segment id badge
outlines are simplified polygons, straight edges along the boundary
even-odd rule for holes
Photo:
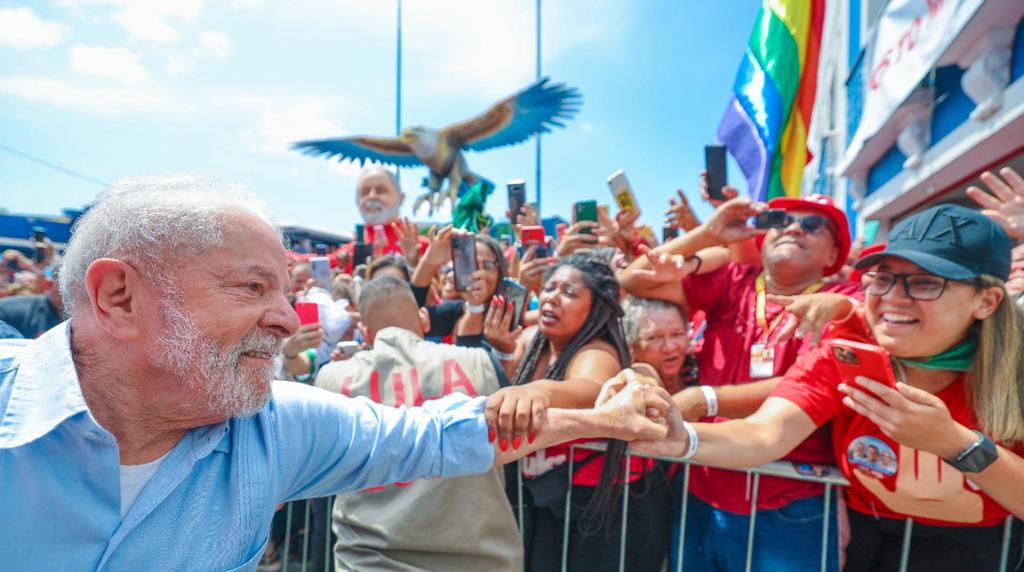
[[[759,343],[751,346],[750,353],[749,376],[752,378],[767,378],[774,376],[774,348],[770,347],[767,344]]]

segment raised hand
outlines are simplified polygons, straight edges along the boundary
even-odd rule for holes
[[[746,197],[732,199],[721,204],[713,213],[704,226],[709,236],[724,245],[750,238],[767,232],[766,230],[756,229],[747,224],[748,219],[757,215],[767,207],[763,204],[755,202]]]
[[[690,207],[682,189],[677,189],[679,200],[678,204],[674,198],[669,198],[670,207],[665,211],[666,221],[666,225],[675,229],[680,229],[687,232],[699,226],[700,222]]]
[[[537,257],[537,245],[531,245],[526,248],[520,265],[520,269],[518,278],[519,282],[529,290],[533,292],[539,292],[543,280],[543,276],[546,271],[556,260],[552,257]]]
[[[1012,239],[1017,240],[1024,239],[1024,180],[1013,168],[1005,167],[998,172],[1001,177],[989,171],[983,172],[980,176],[981,180],[987,185],[992,194],[987,193],[975,185],[970,187],[966,190],[967,195],[983,207],[982,213],[1001,225]]]
[[[706,177],[706,172],[702,172],[700,176],[700,184],[699,186],[702,199],[704,200],[714,207],[717,208],[729,200],[739,197],[739,191],[732,185],[726,185],[721,188],[721,193],[726,199],[725,201],[711,198],[708,192]]]
[[[409,264],[414,265],[418,262],[419,254],[419,227],[414,221],[407,217],[402,217],[395,226],[396,235],[402,252]]]
[[[451,260],[451,237],[458,232],[451,224],[438,229],[436,225],[432,225],[428,232],[427,236],[429,244],[422,261],[433,267],[441,266]]]
[[[557,258],[565,257],[582,248],[593,248],[598,246],[599,238],[594,234],[589,234],[582,232],[589,229],[592,233],[598,229],[598,223],[591,221],[580,221],[569,227],[564,237],[558,245],[556,252]]]
[[[306,349],[316,348],[321,345],[323,338],[323,332],[320,323],[316,322],[300,326],[296,333],[285,340],[283,347],[283,351],[286,356],[294,356]]]
[[[514,354],[517,339],[524,329],[516,323],[513,329],[514,306],[512,302],[507,302],[502,295],[492,297],[489,310],[485,319],[483,334],[488,342],[498,351],[507,354]]]
[[[794,336],[802,338],[811,333],[811,344],[817,345],[826,326],[829,322],[849,315],[853,308],[849,298],[841,294],[829,293],[814,293],[791,296],[768,295],[767,300],[772,303],[783,306],[789,316],[773,343],[777,344],[784,343]]]
[[[682,255],[676,255],[665,253],[658,254],[648,251],[645,255],[651,268],[641,268],[634,270],[634,275],[645,280],[662,283],[679,282],[690,273],[687,263],[687,259]]]

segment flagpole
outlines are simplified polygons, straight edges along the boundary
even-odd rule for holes
[[[535,179],[537,202],[537,213],[539,218],[541,212],[542,188],[541,182],[542,168],[541,134],[539,131],[536,136],[535,159]],[[541,57],[541,16],[542,12],[541,7],[542,0],[536,0],[536,50],[535,79],[539,80],[542,74]]]
[[[401,112],[402,82],[402,0],[397,0],[396,35],[396,97],[395,120],[395,131],[396,135],[400,135],[401,129]],[[396,165],[395,170],[396,181],[399,187],[397,190],[401,193],[400,174],[400,167]]]

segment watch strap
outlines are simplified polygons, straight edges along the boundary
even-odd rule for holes
[[[946,462],[962,472],[969,473],[977,473],[982,471],[992,464],[998,457],[998,451],[994,442],[985,435],[979,431],[974,431],[979,438],[979,440],[973,443],[962,451],[953,459],[946,459]]]

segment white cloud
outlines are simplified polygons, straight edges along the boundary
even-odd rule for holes
[[[94,47],[78,44],[71,48],[69,54],[71,67],[74,72],[83,75],[115,80],[130,83],[141,83],[148,79],[149,75],[145,67],[140,63],[138,55],[123,47],[112,48],[102,47]]]
[[[21,49],[41,47],[51,47],[59,44],[68,32],[68,28],[60,24],[43,20],[38,17],[31,8],[25,7],[18,8],[6,8],[0,9],[0,45]]]
[[[226,60],[229,54],[231,46],[230,38],[225,33],[214,31],[206,31],[199,35],[198,41],[200,46],[207,50],[220,60]]]
[[[347,132],[331,118],[345,105],[337,100],[322,100],[308,99],[303,101],[282,105],[276,105],[264,100],[258,128],[254,131],[248,130],[241,132],[239,136],[243,143],[255,151],[270,154],[284,154],[291,153],[290,144],[299,140],[342,136]],[[252,105],[261,100],[261,96],[251,95],[232,98],[240,105]]]
[[[204,0],[65,0],[63,3],[73,10],[79,11],[80,7],[86,5],[103,7],[111,9],[110,19],[124,29],[133,40],[158,43],[168,43],[177,42],[180,38],[178,25],[195,21],[203,6]]]
[[[0,94],[37,103],[104,117],[122,117],[126,115],[158,115],[179,114],[186,111],[186,106],[179,100],[158,91],[137,86],[113,85],[107,84],[101,85],[85,82],[70,82],[49,77],[31,76],[0,77]]]

